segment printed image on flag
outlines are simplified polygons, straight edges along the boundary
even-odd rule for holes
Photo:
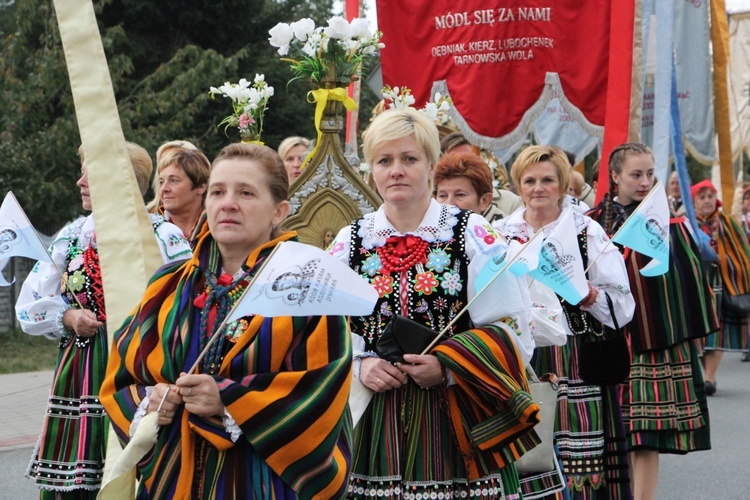
[[[266,317],[287,316],[309,316],[340,315],[363,316],[371,314],[379,295],[369,282],[340,261],[319,248],[296,242],[287,241],[281,244],[228,317],[227,321],[233,321],[247,315],[258,314]]]
[[[51,262],[50,256],[12,192],[8,192],[0,208],[0,260],[20,256],[42,261]],[[0,274],[0,286],[6,286],[11,285],[4,278]]]
[[[511,263],[507,270],[516,276],[521,276],[528,273],[537,267],[539,254],[543,240],[540,236],[522,244],[515,240],[511,241],[507,249],[491,258],[479,272],[475,279],[475,286],[478,291],[483,290],[498,273],[510,262]]]
[[[568,302],[574,305],[579,303],[589,292],[577,238],[577,233],[572,209],[568,208],[566,213],[555,228],[544,241],[539,252],[539,259],[537,267],[529,272],[529,276],[546,285]]]
[[[657,276],[666,273],[669,267],[669,221],[670,215],[668,202],[665,190],[660,182],[657,182],[650,193],[639,205],[613,237],[613,241],[654,259],[639,272],[644,276]]]

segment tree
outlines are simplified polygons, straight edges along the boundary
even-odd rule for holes
[[[209,87],[263,73],[277,92],[269,104],[263,140],[273,148],[287,135],[314,136],[313,107],[305,102],[308,89],[301,83],[286,84],[292,74],[267,41],[269,29],[278,22],[310,17],[323,24],[332,11],[332,0],[237,0],[162,2],[155,0],[96,0],[95,7],[125,136],[153,153],[160,144],[171,139],[190,139],[211,158],[227,143],[239,140],[236,132],[228,137],[216,126],[231,110],[228,102],[208,96]],[[7,5],[0,0],[0,33],[6,41],[0,52],[0,190],[13,190],[37,228],[49,234],[81,212],[79,194],[74,185],[81,169],[75,154],[80,141],[52,0],[33,0]]]

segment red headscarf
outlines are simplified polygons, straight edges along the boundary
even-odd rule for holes
[[[706,188],[711,190],[715,194],[717,194],[717,190],[710,180],[706,179],[702,181],[695,184],[691,187],[691,196],[694,200],[697,195],[701,190]],[[717,208],[722,206],[722,202],[717,197]]]

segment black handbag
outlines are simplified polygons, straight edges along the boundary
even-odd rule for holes
[[[626,340],[617,322],[611,298],[605,294],[610,309],[610,313],[615,325],[614,329],[602,323],[602,333],[598,335],[592,332],[585,335],[581,342],[579,359],[581,379],[587,384],[591,385],[608,386],[617,385],[625,381],[629,376],[631,364],[630,355]]]
[[[725,290],[722,296],[721,306],[723,311],[732,315],[743,317],[750,316],[750,293],[732,295]]]
[[[404,363],[403,354],[420,354],[434,341],[438,334],[437,332],[413,320],[396,314],[387,324],[376,344],[375,350],[379,357],[393,363],[397,362]]]

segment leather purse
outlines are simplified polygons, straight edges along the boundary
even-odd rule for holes
[[[580,347],[579,357],[581,378],[586,384],[604,386],[618,385],[626,380],[629,375],[631,365],[630,354],[626,340],[617,322],[611,298],[605,294],[609,307],[611,316],[615,325],[614,329],[602,324],[603,330],[600,335],[590,332],[583,337]]]
[[[432,342],[439,333],[413,320],[396,314],[387,324],[376,344],[375,350],[379,357],[393,363],[398,362],[404,363],[403,354],[421,354]]]
[[[731,295],[725,290],[722,296],[721,307],[723,311],[732,315],[743,317],[750,316],[750,293]]]
[[[540,407],[540,422],[533,428],[542,442],[515,462],[517,472],[525,474],[534,474],[552,471],[556,469],[557,463],[554,447],[554,427],[557,402],[558,388],[555,375],[549,374],[543,376],[541,382],[531,368],[527,366],[527,376],[529,380],[530,391],[532,398]]]

